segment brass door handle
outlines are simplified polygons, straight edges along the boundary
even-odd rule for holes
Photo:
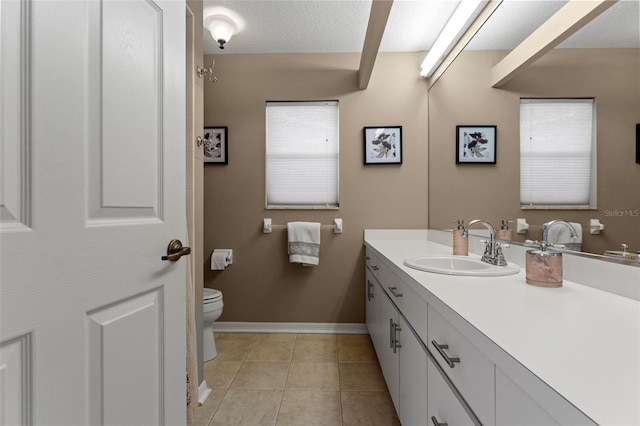
[[[182,255],[188,255],[192,252],[190,247],[183,247],[180,240],[174,239],[169,244],[167,248],[167,255],[161,257],[162,260],[175,261],[179,260]]]

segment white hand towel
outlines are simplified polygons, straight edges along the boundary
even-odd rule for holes
[[[319,265],[320,235],[321,224],[312,222],[290,222],[287,224],[288,236],[288,251],[290,263],[301,263],[307,265]]]

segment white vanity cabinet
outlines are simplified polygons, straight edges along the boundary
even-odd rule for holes
[[[640,387],[637,379],[640,375],[640,294],[633,293],[637,287],[640,269],[569,255],[565,260],[566,279],[561,288],[548,290],[526,285],[525,270],[513,275],[492,277],[467,277],[429,273],[407,267],[404,260],[416,256],[443,256],[451,253],[451,232],[428,230],[365,230],[365,245],[367,253],[367,279],[382,307],[367,301],[367,322],[378,354],[403,425],[470,424],[489,426],[550,425],[640,425]],[[598,290],[614,275],[629,289],[629,295]],[[480,256],[482,248],[480,236],[470,236],[471,256]],[[384,361],[392,349],[393,323],[399,324],[396,330],[396,356],[391,363]],[[524,259],[526,247],[511,247],[511,259]],[[408,413],[416,407],[424,409],[413,418]],[[598,340],[610,343],[597,345]],[[419,390],[405,392],[412,387]]]
[[[402,424],[410,426],[432,424],[435,419],[440,423],[444,423],[441,418],[450,418],[449,425],[474,424],[427,354],[427,342],[429,314],[427,302],[419,296],[380,259],[373,253],[367,253],[366,284],[366,322],[390,395]],[[440,317],[436,316],[437,333],[431,330],[435,338],[445,342],[444,337],[440,330],[450,330],[443,326]],[[458,367],[458,371],[466,372],[476,364],[468,361],[463,368]],[[473,379],[457,380],[465,384]],[[458,338],[451,341],[459,342]]]
[[[381,264],[375,272],[368,267],[366,273],[367,289],[366,310],[367,326],[376,351],[383,374],[398,416],[403,425],[419,425],[426,424],[427,412],[427,355],[422,344],[409,324],[397,308],[396,300],[404,300],[406,290],[393,285],[395,280],[387,273],[391,272]],[[376,279],[376,273],[384,282]]]

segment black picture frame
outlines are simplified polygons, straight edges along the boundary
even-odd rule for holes
[[[364,127],[363,131],[364,139],[364,165],[379,164],[402,164],[402,126],[377,126],[375,127]]]
[[[637,124],[636,125],[636,164],[640,164],[640,123],[639,123]]]
[[[213,126],[211,127],[205,127],[204,130],[203,146],[204,160],[205,164],[228,164],[228,126]]]
[[[456,128],[456,164],[496,164],[497,160],[497,126],[493,125],[458,125]]]

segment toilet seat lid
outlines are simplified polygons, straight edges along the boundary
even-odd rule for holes
[[[218,300],[222,298],[222,294],[221,291],[215,289],[205,288],[203,290],[203,301],[206,303],[212,302]]]

